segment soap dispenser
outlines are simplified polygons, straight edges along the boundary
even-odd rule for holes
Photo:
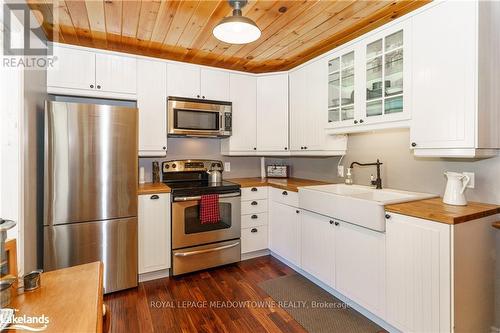
[[[352,168],[347,168],[347,171],[345,179],[345,184],[350,185],[354,184],[353,183],[352,174]]]

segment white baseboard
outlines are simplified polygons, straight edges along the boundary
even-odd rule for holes
[[[139,282],[144,282],[162,278],[169,277],[169,275],[170,269],[164,269],[166,270],[162,270],[151,272],[141,274],[140,273],[138,278]]]
[[[317,285],[321,288],[348,305],[352,308],[360,313],[386,330],[391,333],[399,333],[400,331],[382,319],[343,295],[334,289],[327,285],[322,282],[310,274],[306,272],[294,264],[271,251],[270,254],[277,259],[281,261],[288,266],[309,280]]]
[[[252,259],[258,257],[265,256],[270,254],[270,250],[268,249],[263,249],[265,250],[260,250],[252,252],[242,254],[241,257],[242,262],[244,260]]]

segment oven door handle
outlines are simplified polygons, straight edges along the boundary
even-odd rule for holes
[[[174,198],[174,202],[179,201],[191,201],[200,200],[201,198],[201,196],[191,196],[189,197],[176,197]],[[221,194],[220,193],[219,198],[228,198],[237,197],[241,196],[240,192],[237,192],[233,193]]]
[[[231,244],[218,247],[214,248],[207,249],[194,251],[181,253],[175,253],[174,256],[184,257],[213,252],[222,250],[234,247],[240,244],[240,242],[236,242],[236,243]]]

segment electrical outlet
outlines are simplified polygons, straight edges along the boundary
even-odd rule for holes
[[[464,172],[463,174],[468,176],[470,179],[469,184],[468,182],[467,188],[472,188],[472,190],[475,186],[475,173],[471,172]]]
[[[337,173],[338,177],[344,177],[344,167],[343,165],[339,165],[338,168]]]
[[[229,172],[230,172],[231,168],[230,162],[224,162],[224,171]]]

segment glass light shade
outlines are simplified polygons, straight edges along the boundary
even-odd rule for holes
[[[260,38],[261,34],[260,30],[254,22],[250,19],[246,17],[240,16],[231,16],[225,18],[213,29],[213,33],[216,38],[224,42],[232,44],[246,44],[254,41]]]

